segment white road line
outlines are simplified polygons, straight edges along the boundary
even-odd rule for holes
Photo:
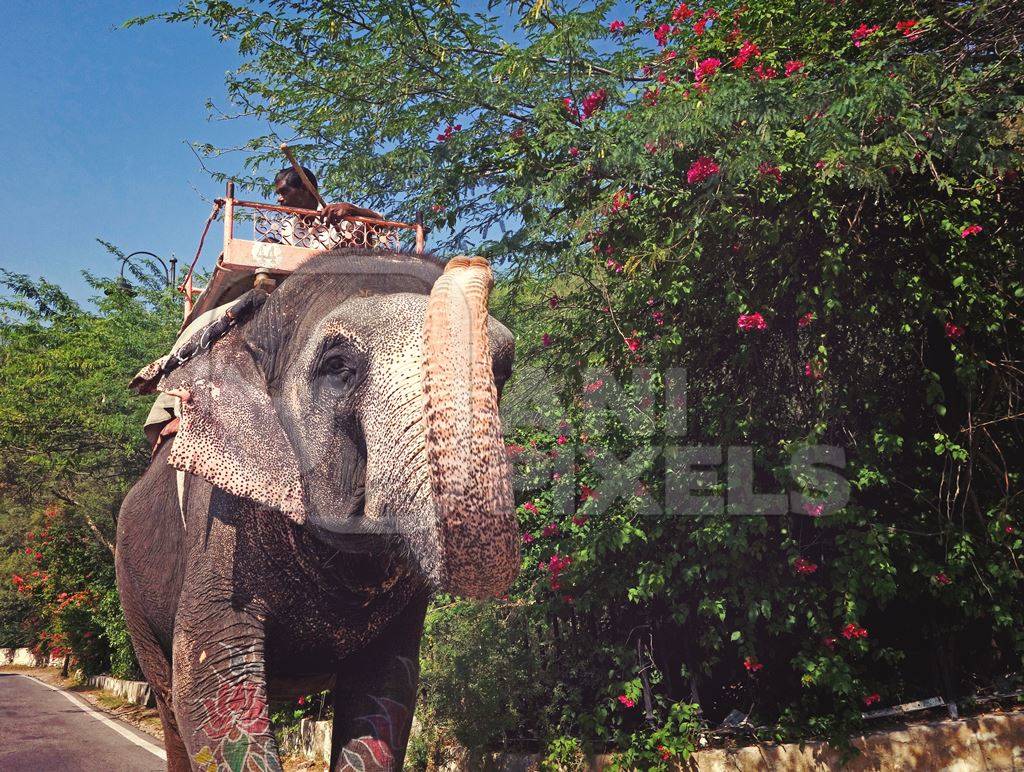
[[[136,745],[148,751],[166,762],[166,754],[164,750],[155,744],[137,736],[87,704],[65,691],[32,676],[20,673],[18,674],[62,695],[79,708],[118,733]]]

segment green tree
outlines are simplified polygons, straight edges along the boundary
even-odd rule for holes
[[[4,272],[0,278],[6,297],[0,299],[0,543],[4,571],[0,594],[0,628],[7,643],[73,651],[87,669],[107,666],[112,658],[121,674],[134,671],[134,661],[121,618],[114,579],[113,548],[117,511],[124,494],[148,463],[148,450],[140,428],[150,404],[130,394],[126,383],[141,366],[163,354],[173,341],[180,315],[176,300],[147,272],[139,273],[140,285],[130,293],[112,281],[87,277],[97,293],[90,306],[80,305],[54,284]]]

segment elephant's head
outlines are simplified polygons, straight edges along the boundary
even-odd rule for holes
[[[172,465],[205,478],[221,489],[274,508],[337,543],[357,548],[368,541],[399,539],[435,586],[466,596],[483,597],[505,592],[520,564],[510,476],[497,409],[498,393],[511,371],[514,346],[510,331],[488,315],[487,299],[492,279],[486,260],[455,257],[443,271],[433,260],[397,255],[334,255],[318,257],[282,282],[252,318],[163,378],[159,389],[183,394],[182,423],[171,454]]]

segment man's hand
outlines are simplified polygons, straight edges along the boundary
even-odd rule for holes
[[[339,202],[326,205],[320,214],[327,220],[343,219],[354,216],[383,219],[383,215],[375,211],[346,202]]]

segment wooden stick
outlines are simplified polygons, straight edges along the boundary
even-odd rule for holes
[[[308,177],[303,169],[297,162],[286,143],[281,143],[280,148],[285,155],[300,178],[304,186],[314,197],[318,203],[321,209],[326,207],[326,203]]]

